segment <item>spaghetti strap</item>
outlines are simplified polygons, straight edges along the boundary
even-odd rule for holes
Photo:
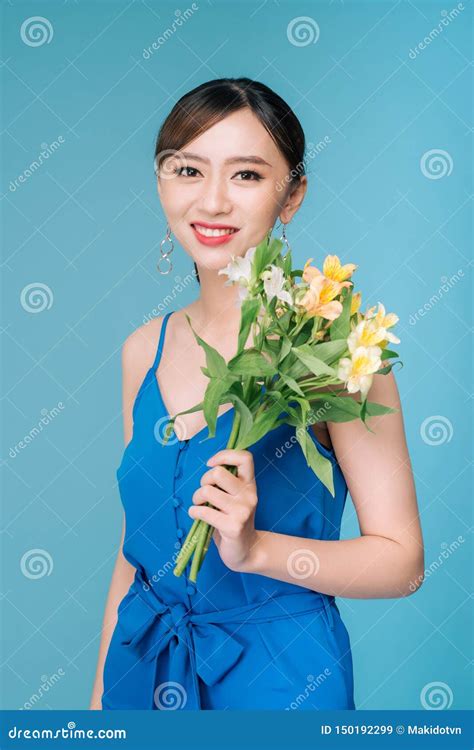
[[[161,357],[164,341],[167,324],[170,317],[173,311],[170,311],[165,314],[162,323],[158,343],[157,349],[154,362],[152,366],[152,370],[156,371]]]

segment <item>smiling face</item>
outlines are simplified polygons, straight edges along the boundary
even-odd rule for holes
[[[187,144],[175,155],[171,155],[161,162],[158,180],[158,191],[170,228],[182,246],[201,269],[217,270],[226,266],[232,256],[243,256],[249,248],[258,244],[273,226],[277,217],[285,224],[289,222],[303,200],[306,189],[306,177],[301,177],[299,185],[290,192],[289,174],[290,166],[265,128],[249,108],[232,113]]]

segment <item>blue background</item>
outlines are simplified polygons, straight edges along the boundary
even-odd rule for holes
[[[156,131],[178,97],[204,81],[223,76],[248,76],[268,84],[289,102],[301,120],[309,142],[327,141],[308,165],[309,193],[287,234],[298,262],[336,252],[344,261],[360,264],[356,282],[365,304],[381,302],[400,316],[398,350],[405,367],[396,371],[423,526],[427,568],[433,566],[421,590],[409,599],[337,600],[353,644],[357,709],[418,709],[423,688],[434,681],[446,684],[452,709],[469,708],[472,663],[471,546],[472,541],[470,307],[471,187],[471,13],[469,5],[420,52],[411,52],[455,5],[430,2],[197,2],[198,10],[149,57],[142,54],[190,4],[143,2],[12,2],[2,3],[3,119],[2,131],[3,327],[3,474],[1,607],[3,620],[1,670],[2,708],[19,709],[37,692],[42,681],[61,670],[65,675],[35,704],[38,709],[87,708],[94,678],[102,615],[120,535],[122,516],[115,476],[123,448],[120,349],[126,337],[150,315],[186,305],[199,291],[190,278],[192,264],[181,248],[175,248],[173,273],[162,278],[155,267],[166,224],[156,193],[152,156]],[[36,14],[48,18],[54,33],[49,42],[33,47],[22,41],[22,21]],[[287,36],[288,25],[297,16],[310,16],[320,29],[316,42],[297,46]],[[31,549],[46,551],[48,574],[36,579],[24,575],[20,561]],[[22,290],[38,283],[47,285],[48,308],[33,314],[22,301]],[[59,401],[65,406],[44,430],[12,458],[11,451]],[[441,149],[448,174],[427,176],[419,165],[425,153]],[[62,137],[60,147],[26,179],[18,181],[43,147]],[[356,513],[348,500],[341,537],[359,535]],[[440,293],[443,279],[456,279]],[[434,427],[428,441],[423,424]],[[425,315],[413,317],[425,305]]]

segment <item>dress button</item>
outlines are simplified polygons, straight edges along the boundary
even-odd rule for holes
[[[176,531],[178,538],[180,538],[182,537],[184,533],[182,529],[180,528],[179,527]]]
[[[196,591],[196,587],[191,584],[189,584],[186,588],[187,593],[190,595],[194,594]]]
[[[177,507],[181,505],[181,500],[179,498],[175,497],[174,497],[172,501],[174,506]]]

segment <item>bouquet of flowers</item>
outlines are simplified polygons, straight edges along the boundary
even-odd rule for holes
[[[238,284],[241,316],[236,355],[228,362],[192,330],[206,357],[206,367],[201,369],[209,379],[203,402],[173,416],[167,426],[165,441],[174,429],[174,422],[179,415],[202,410],[208,427],[208,439],[215,435],[218,408],[221,404],[232,403],[235,411],[227,448],[247,449],[272,430],[285,423],[295,426],[297,440],[308,464],[334,498],[333,468],[331,461],[318,451],[307,429],[323,415],[325,420],[339,422],[361,419],[365,425],[367,417],[391,413],[398,410],[366,400],[374,374],[388,374],[398,353],[387,348],[388,343],[399,343],[399,339],[388,330],[399,320],[394,313],[387,314],[381,303],[361,314],[361,293],[353,293],[352,275],[357,267],[351,263],[341,265],[338,255],[327,255],[321,271],[308,260],[303,269],[292,269],[291,250],[283,254],[281,240],[267,238],[256,247],[251,247],[243,257],[236,257],[218,273],[228,275],[227,284]],[[200,519],[195,519],[177,558],[173,573],[179,577],[192,557],[190,580],[195,581],[212,538],[213,527]],[[346,396],[360,391],[360,401]],[[245,349],[250,334],[254,345]],[[228,471],[236,472],[236,467],[228,466]]]

